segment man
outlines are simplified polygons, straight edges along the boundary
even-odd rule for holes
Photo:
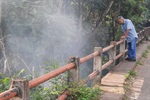
[[[131,20],[127,19],[125,19],[121,16],[119,16],[118,18],[118,22],[121,26],[122,24],[122,30],[124,34],[123,34],[121,38],[126,38],[128,47],[128,57],[124,60],[132,61],[136,61],[136,41],[138,37],[134,26]]]

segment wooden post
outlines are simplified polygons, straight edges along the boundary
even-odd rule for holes
[[[17,88],[19,89],[19,93],[18,93],[17,97],[15,97],[9,100],[30,100],[29,89],[29,84],[28,80],[24,79],[14,79],[16,80],[12,79],[11,85],[10,88],[18,87]]]
[[[145,33],[149,36],[147,37],[150,38],[150,27],[149,27],[146,29],[147,33]],[[149,40],[150,40],[150,39],[149,38]]]
[[[146,29],[146,35],[148,36],[148,40],[150,40],[150,27],[149,27],[147,28]]]
[[[97,51],[99,52],[99,56],[94,57],[93,70],[94,71],[98,71],[99,73],[94,79],[94,84],[101,84],[101,76],[102,72],[101,68],[102,64],[102,53],[103,49],[100,47],[95,47],[94,50],[94,52]]]
[[[145,40],[144,31],[143,30],[141,31],[141,40],[140,43],[142,43]],[[143,37],[144,37],[144,38]],[[143,38],[143,39],[142,38]]]
[[[141,37],[141,32],[140,30],[139,36],[138,40],[139,38],[138,43],[140,46],[142,35]]]
[[[2,13],[1,9],[2,11],[2,0],[0,0],[0,29],[1,27],[1,23]]]
[[[68,63],[75,63],[76,67],[75,65],[75,68],[68,71],[68,85],[70,85],[70,83],[78,83],[79,81],[80,75],[79,77],[80,70],[79,65],[80,67],[80,62],[78,61],[80,61],[79,57],[70,57]]]
[[[144,39],[146,41],[148,41],[148,34],[146,34],[145,29],[143,29]]]
[[[148,34],[146,34],[146,28],[144,28],[144,32],[145,40],[148,41]]]
[[[140,32],[136,35],[138,35],[138,40],[137,38],[136,44],[138,47],[140,38]]]
[[[109,60],[114,60],[113,63],[110,65],[109,70],[112,70],[116,63],[117,62],[113,59],[115,59],[116,55],[116,41],[112,41],[111,40],[110,45],[114,45],[114,47],[113,48],[109,50]]]
[[[123,40],[123,43],[120,44],[120,53],[123,53],[122,60],[124,60],[126,55],[125,50],[126,50],[125,39],[121,39]]]
[[[148,28],[144,28],[145,32],[146,37],[147,35],[147,40],[150,40],[150,27],[146,27]]]

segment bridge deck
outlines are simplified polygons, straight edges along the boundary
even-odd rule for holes
[[[135,67],[136,63],[136,62],[123,61],[123,62],[118,65],[114,70],[114,71],[108,73],[102,80],[102,84],[101,89],[105,91],[104,92],[100,99],[101,100],[122,100],[124,94],[125,94],[124,90],[123,85],[125,81],[125,74],[126,76],[129,72],[131,70]],[[146,41],[144,42],[137,47],[137,60],[139,60],[142,56],[142,54],[147,48],[150,44],[150,42],[148,41]],[[147,62],[146,64],[147,66],[146,68],[141,68],[144,70],[146,70],[145,74],[145,79],[148,81],[149,78],[150,80],[150,70],[146,69],[148,67],[148,62],[149,60],[150,62],[150,58]],[[149,91],[147,94],[150,93],[150,90],[150,89],[146,91]],[[142,85],[144,86],[143,89],[144,89],[146,85]],[[150,100],[148,99],[143,99],[144,100]],[[142,71],[141,73],[143,72],[144,74],[144,71],[140,70]],[[149,84],[150,82],[149,83],[145,83],[145,84]],[[141,99],[139,99],[139,100],[143,100]],[[132,99],[135,100],[137,99]],[[148,75],[149,77],[147,77]]]
[[[143,65],[139,66],[136,70],[137,70],[136,73],[137,71],[137,76],[135,80],[134,81],[132,89],[132,95],[130,97],[131,99],[136,100],[150,100],[150,52],[148,55],[148,58],[144,58],[142,59]]]

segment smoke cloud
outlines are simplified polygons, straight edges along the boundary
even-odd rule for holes
[[[94,33],[92,38],[90,39],[87,33],[88,33],[86,29],[86,32],[79,32],[78,25],[78,20],[75,16],[74,12],[75,12],[72,8],[71,11],[73,12],[69,12],[61,13],[62,8],[62,0],[2,0],[2,23],[1,23],[4,36],[6,37],[5,40],[6,46],[5,44],[7,56],[9,58],[8,63],[9,61],[9,67],[15,67],[18,69],[25,68],[30,72],[34,66],[36,70],[39,70],[41,65],[42,67],[46,62],[50,62],[54,61],[58,62],[60,66],[66,64],[67,62],[68,57],[73,56],[81,57],[93,52],[94,46],[96,45],[88,45],[89,41],[94,40]],[[84,70],[88,73],[82,73],[83,77],[88,75],[92,70],[92,65],[93,67],[92,60],[87,64],[83,64],[80,71]],[[97,41],[93,42],[94,43]]]
[[[60,65],[66,64],[66,61],[68,57],[73,56],[79,56],[82,52],[80,51],[82,47],[82,42],[85,41],[84,36],[83,38],[79,32],[78,33],[76,19],[71,15],[63,14],[59,13],[59,7],[58,3],[61,3],[54,0],[2,0],[2,29],[5,36],[7,37],[5,41],[6,41],[7,55],[11,64],[10,66],[16,66],[14,67],[25,66],[30,68],[28,69],[32,69],[33,66],[37,66],[35,67],[41,66],[46,62],[50,62],[54,60],[55,60],[60,63]]]

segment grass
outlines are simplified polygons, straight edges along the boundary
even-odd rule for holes
[[[137,75],[136,71],[135,70],[131,70],[128,74],[125,75],[126,80],[124,84],[125,95],[124,96],[122,100],[130,100],[130,98],[128,97],[131,95],[132,91],[132,87],[134,79]],[[142,57],[145,58],[149,57],[148,56],[149,51],[150,53],[150,46],[148,46],[147,49],[148,50],[146,50],[142,53]],[[140,60],[136,62],[136,66],[141,65],[143,65],[142,61]],[[128,95],[129,95],[129,96],[128,96]]]
[[[146,50],[142,53],[142,57],[147,58],[148,56],[148,50]]]
[[[133,80],[134,78],[137,74],[135,70],[131,70],[130,72],[129,70],[129,73],[125,75],[126,80],[124,84],[125,95],[124,95],[122,100],[130,100],[129,96],[127,95],[130,95],[132,92],[132,88]]]
[[[131,70],[127,75],[126,73],[125,78],[128,80],[132,79],[131,78],[136,76],[137,75],[135,71],[133,70]]]
[[[136,64],[136,66],[140,65],[144,65],[143,64],[141,61],[137,61]]]
[[[130,76],[135,77],[137,75],[135,71],[133,70],[132,69],[129,73]]]
[[[147,49],[150,50],[150,46],[148,46]]]

